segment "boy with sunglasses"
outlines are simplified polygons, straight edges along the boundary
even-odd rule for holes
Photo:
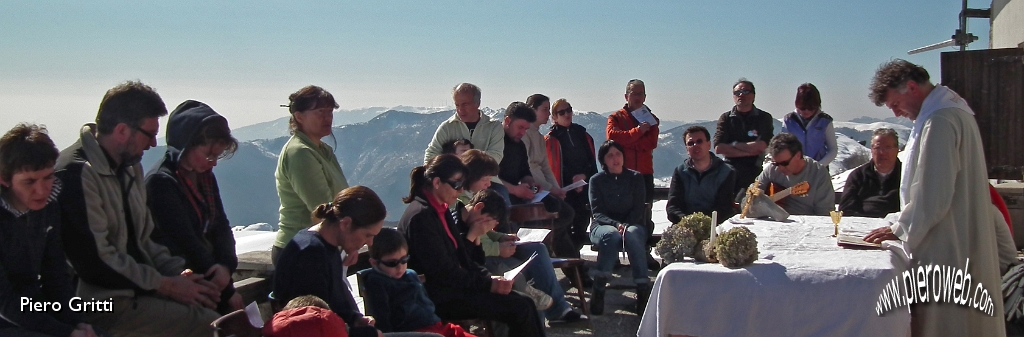
[[[407,242],[399,232],[390,228],[383,228],[374,240],[374,244],[369,248],[371,269],[361,271],[365,276],[366,299],[373,312],[376,322],[375,327],[384,332],[404,332],[409,331],[437,333],[449,337],[475,337],[456,325],[442,322],[434,312],[435,308],[416,272],[407,268],[409,259]]]

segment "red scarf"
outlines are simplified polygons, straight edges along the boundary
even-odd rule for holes
[[[448,210],[448,205],[442,203],[430,192],[424,189],[424,193],[428,202],[435,211],[440,219],[447,234],[452,241],[456,248],[458,248],[458,243],[454,236],[450,230],[447,222],[446,217]]]

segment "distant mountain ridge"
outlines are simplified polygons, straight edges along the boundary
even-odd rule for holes
[[[350,184],[369,186],[381,196],[388,210],[387,220],[396,222],[405,208],[400,199],[408,194],[410,169],[422,164],[423,153],[438,125],[452,116],[454,110],[412,112],[408,111],[388,110],[364,121],[359,121],[372,111],[367,110],[351,115],[336,112],[335,123],[349,123],[334,127],[333,137],[325,137],[324,141],[333,147]],[[233,225],[245,225],[259,223],[277,224],[279,207],[274,175],[280,150],[288,139],[286,118],[236,129],[232,132],[240,141],[239,147],[233,157],[219,162],[215,169],[226,211]],[[663,120],[658,148],[654,150],[655,175],[665,184],[675,168],[687,157],[681,134],[691,125],[703,125],[713,134],[717,121],[676,122],[675,126]],[[857,143],[870,138],[870,132],[862,130],[866,124],[849,122],[837,122],[836,129],[839,139],[840,155],[830,168],[834,174],[856,166],[869,159],[869,149]],[[574,122],[585,127],[598,145],[604,142],[607,117],[594,111],[574,115]],[[146,152],[142,162],[147,171],[163,155],[164,147],[158,147]],[[490,116],[500,116],[505,110],[484,108],[483,112]],[[266,137],[255,132],[261,130],[274,130]],[[775,120],[776,134],[782,130],[782,124]],[[893,124],[873,119],[864,122]],[[902,143],[906,143],[904,133],[899,130]],[[543,127],[541,133],[547,133],[547,127]],[[841,128],[840,123],[850,123]]]

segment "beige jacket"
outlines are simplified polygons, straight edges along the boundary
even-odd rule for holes
[[[60,153],[56,167],[56,174],[65,185],[58,199],[62,209],[62,236],[67,256],[80,277],[77,294],[84,298],[107,299],[113,297],[133,297],[159,288],[163,276],[177,276],[184,270],[185,259],[171,255],[167,248],[151,240],[150,236],[154,229],[154,224],[147,205],[142,165],[137,163],[121,171],[111,165],[94,134],[95,124],[87,124],[81,128],[80,140]],[[130,246],[138,247],[138,255],[133,256],[129,250]],[[131,221],[126,220],[125,206],[130,210]],[[122,197],[122,189],[127,190],[127,197]]]
[[[522,140],[527,149],[528,158],[531,174],[535,182],[544,190],[548,190],[561,187],[555,177],[549,164],[546,143],[544,137],[539,131],[539,126],[533,125],[526,133]]]

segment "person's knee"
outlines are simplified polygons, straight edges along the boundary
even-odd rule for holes
[[[638,240],[644,239],[648,236],[647,229],[643,226],[629,226],[626,231],[627,231],[627,236],[632,237],[638,238]]]
[[[609,246],[614,247],[622,247],[622,237],[620,233],[616,231],[608,231],[601,234],[598,238],[598,242],[594,243],[601,247]]]

